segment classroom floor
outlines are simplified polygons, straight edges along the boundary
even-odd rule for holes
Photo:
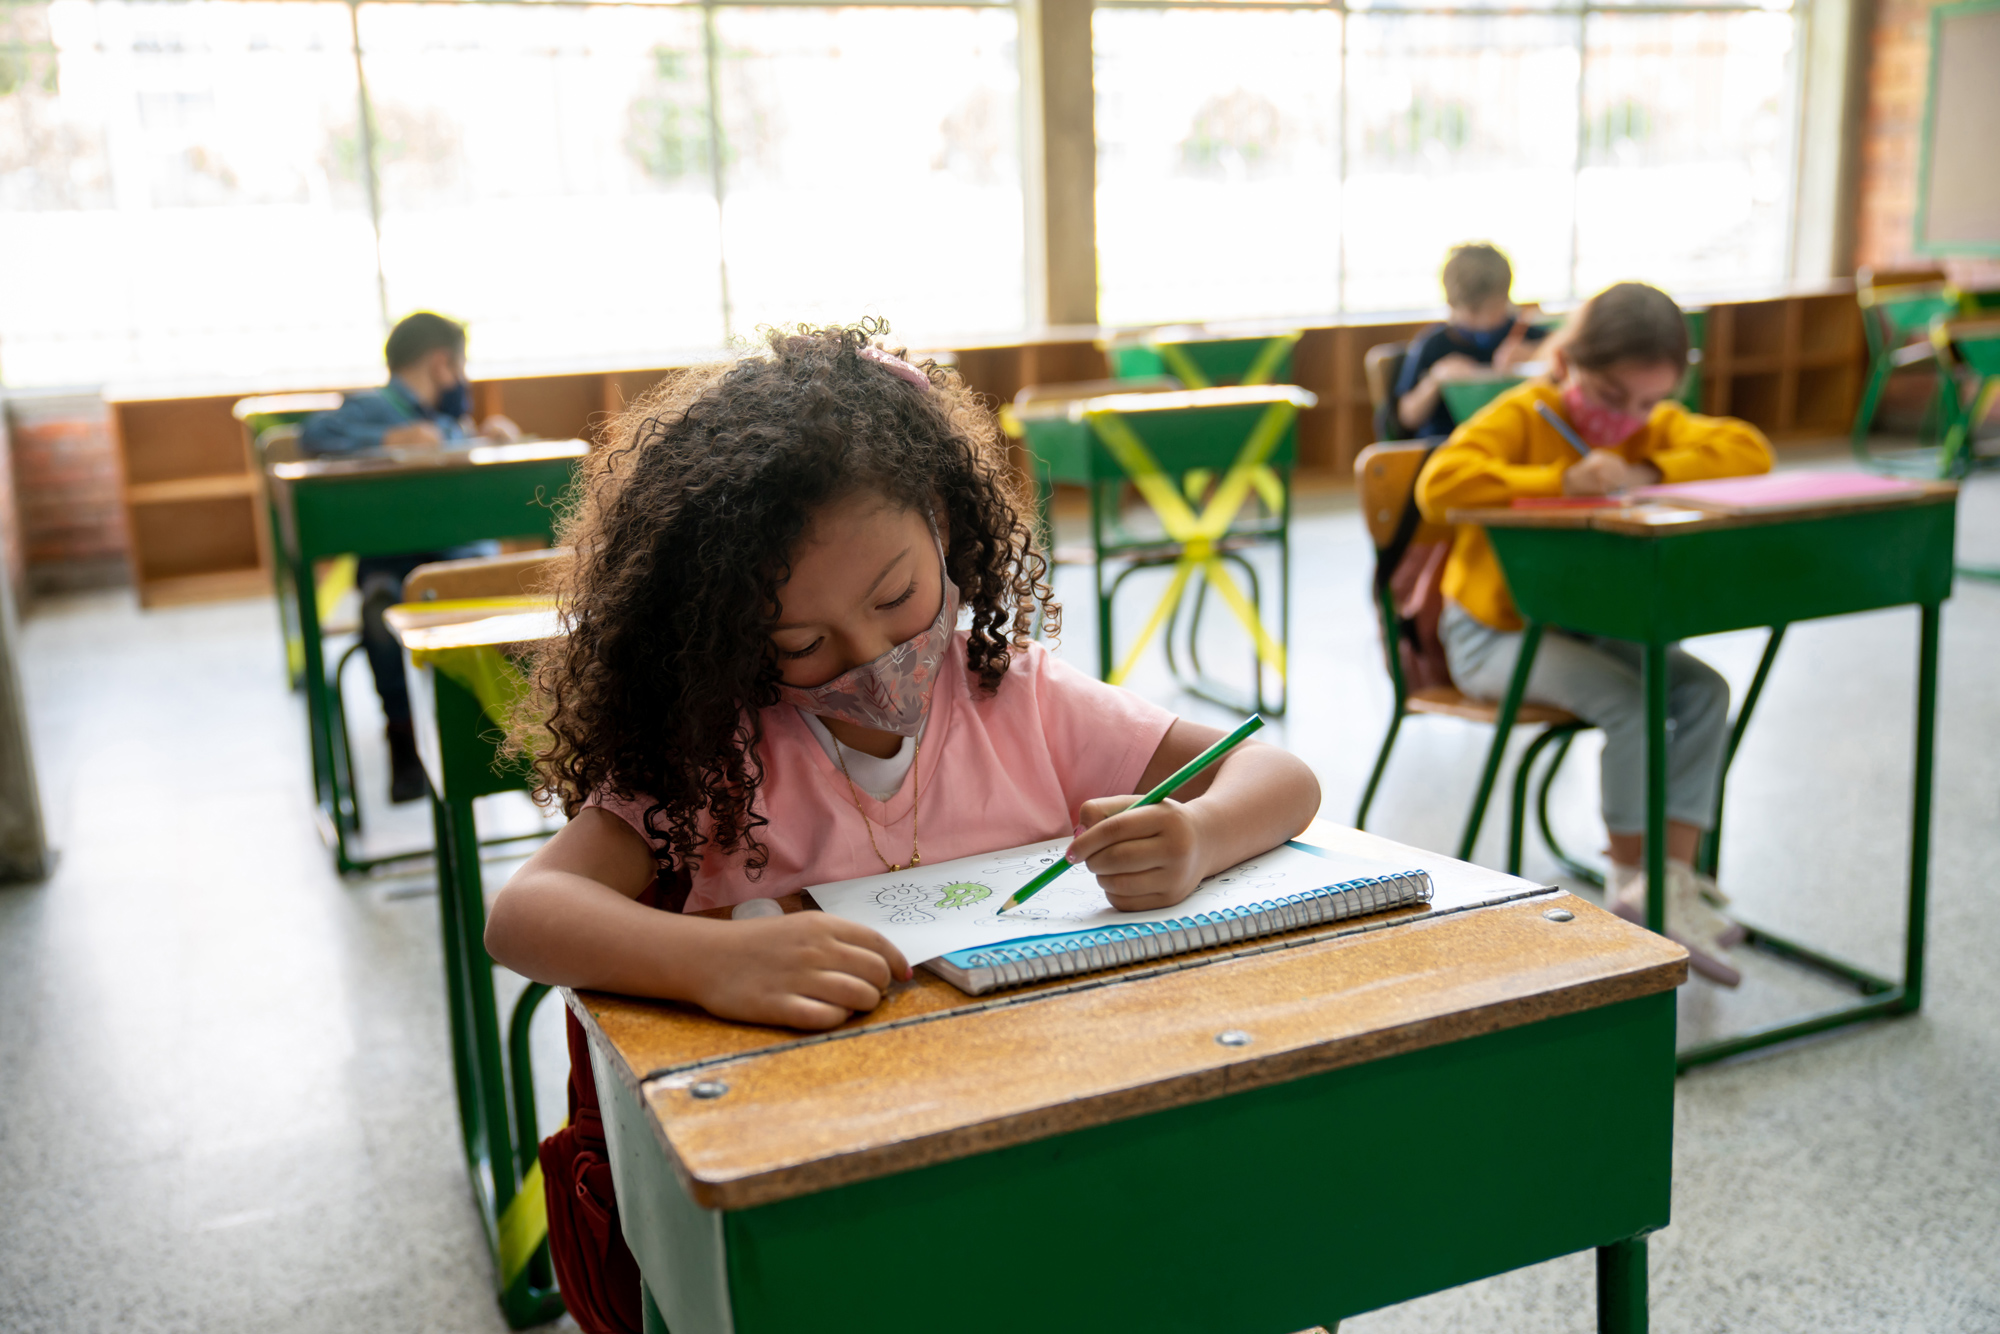
[[[257,601],[139,613],[125,593],[45,601],[24,625],[24,669],[49,827],[62,860],[46,885],[0,889],[0,1331],[50,1331],[501,1331],[487,1260],[456,1137],[433,896],[421,873],[343,881],[334,874],[311,819],[301,708],[280,679],[274,608]],[[1997,1331],[2000,1319],[2000,920],[1989,889],[2000,879],[2000,585],[1963,581],[1945,613],[1929,989],[1921,1016],[1846,1031],[1697,1072],[1678,1083],[1673,1224],[1652,1245],[1653,1328],[1660,1331]],[[1793,629],[1731,778],[1723,874],[1744,915],[1891,973],[1899,961],[1917,617],[1900,610]],[[1320,773],[1329,818],[1350,817],[1390,703],[1364,594],[1370,555],[1347,492],[1305,495],[1296,529],[1293,711],[1274,732]],[[1572,1256],[1347,1322],[1342,1334],[1594,1329],[1591,1258]],[[1408,725],[1371,827],[1415,844],[1451,848],[1488,733],[1444,719]],[[1683,1039],[1809,1008],[1833,995],[1782,966],[1751,958],[1738,994],[1693,982],[1680,994]],[[1580,745],[1556,790],[1557,822],[1577,851],[1595,849],[1594,752]],[[2000,477],[1971,483],[1959,511],[1963,556],[2000,566]],[[361,745],[373,844],[380,849],[427,838],[423,808],[381,809],[381,756]],[[1550,1156],[1617,1153],[1620,1127],[1576,1124],[1551,1105],[1546,1140],[1521,1149]],[[1692,644],[1742,688],[1754,667],[1761,636],[1743,633]],[[1077,604],[1063,652],[1094,663],[1085,577],[1068,570],[1059,589]],[[539,1035],[546,1108],[563,1075],[553,1022]],[[1156,665],[1134,684],[1197,716],[1225,716],[1179,698]],[[1439,1108],[1436,1125],[1404,1128],[1407,1152],[1477,1108]],[[533,822],[525,803],[496,799],[484,814],[495,827]],[[358,737],[372,735],[364,671],[349,678]],[[1479,859],[1498,864],[1505,828],[1491,819]],[[1532,840],[1528,875],[1554,876]],[[1217,616],[1211,661],[1228,645]],[[1790,463],[1838,459],[1788,450]]]

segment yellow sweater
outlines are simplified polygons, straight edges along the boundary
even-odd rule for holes
[[[1562,476],[1580,455],[1535,409],[1541,402],[1566,421],[1558,389],[1538,379],[1504,393],[1458,429],[1431,457],[1417,481],[1416,498],[1425,519],[1441,523],[1452,509],[1506,506],[1514,496],[1549,497],[1562,495]],[[1655,407],[1646,426],[1616,448],[1628,462],[1651,462],[1667,483],[1769,472],[1773,459],[1767,439],[1755,427],[1739,420],[1691,414],[1671,400]],[[1523,626],[1484,528],[1462,524],[1455,532],[1441,591],[1483,623],[1501,630],[1519,630]]]

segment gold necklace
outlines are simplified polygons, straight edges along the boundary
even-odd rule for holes
[[[873,823],[860,803],[858,791],[844,762],[843,744],[835,737],[835,758],[848,785],[852,802],[864,821],[864,828],[872,851],[889,871],[896,872],[906,869],[901,865],[891,863],[880,852],[872,831]],[[921,751],[921,741],[918,737],[913,751],[911,775],[912,789],[912,852],[909,865],[913,867],[921,864],[921,854],[919,846],[918,809],[920,794],[918,767]]]

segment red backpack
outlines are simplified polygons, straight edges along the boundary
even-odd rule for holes
[[[1361,477],[1363,504],[1372,509],[1393,509],[1396,523],[1386,543],[1378,547],[1372,586],[1387,650],[1393,648],[1404,694],[1452,684],[1438,628],[1443,607],[1442,576],[1452,543],[1449,529],[1425,524],[1414,496],[1415,481],[1437,446],[1385,450],[1386,457],[1361,462],[1381,467],[1381,475]]]
[[[538,1152],[545,1183],[549,1250],[565,1305],[578,1326],[588,1334],[642,1334],[641,1275],[623,1236],[586,1033],[573,1012],[565,1015],[571,1068],[568,1093],[569,1123],[543,1141]],[[657,879],[638,902],[667,911],[682,911],[691,888],[691,877],[684,871]]]

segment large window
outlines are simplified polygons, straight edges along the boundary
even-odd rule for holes
[[[372,378],[387,321],[421,307],[470,320],[474,361],[487,370],[663,364],[780,322],[882,316],[915,340],[1009,336],[1027,321],[1019,23],[1011,2],[911,0],[864,5],[480,0],[0,0],[0,385],[147,382],[301,385]],[[1195,0],[1099,0],[1094,16],[1099,306],[1104,323],[1308,318],[1435,306],[1442,252],[1460,239],[1493,239],[1513,255],[1520,297],[1563,301],[1628,276],[1694,295],[1786,276],[1797,115],[1794,0],[1610,3],[1605,0]]]
[[[1520,298],[1565,301],[1622,278],[1642,278],[1685,293],[1780,280],[1787,274],[1796,20],[1785,1],[1691,8],[1559,3],[1300,4],[1256,9],[1105,0],[1096,12],[1101,318],[1110,323],[1404,310],[1438,305],[1437,272],[1449,244],[1490,239],[1512,255]]]
[[[431,307],[469,320],[474,361],[487,369],[664,363],[775,322],[883,315],[910,333],[1009,332],[1026,320],[1016,16],[1011,6],[757,7],[688,4],[316,3],[311,0],[19,0],[0,5],[0,384],[343,382],[376,377],[386,320]]]
[[[1114,323],[1300,315],[1337,309],[1343,223],[1340,183],[1341,15],[1325,9],[1252,11],[1125,9],[1099,9],[1094,18],[1099,156],[1097,190],[1101,316]]]
[[[0,308],[0,376],[8,386],[89,383],[120,376],[162,380],[243,379],[353,364],[382,339],[373,232],[357,156],[357,94],[348,9],[344,4],[247,0],[229,4],[61,0],[0,8]]]

